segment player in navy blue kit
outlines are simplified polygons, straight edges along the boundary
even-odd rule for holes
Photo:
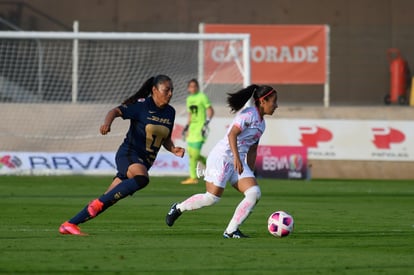
[[[171,139],[171,135],[173,128],[175,117],[175,111],[173,107],[169,105],[170,100],[173,94],[173,85],[171,79],[165,75],[158,75],[147,80],[138,91],[138,92],[123,102],[123,104],[109,111],[105,118],[104,124],[100,128],[101,135],[105,135],[110,131],[113,120],[117,117],[130,120],[130,127],[122,144],[119,148],[116,155],[116,163],[118,172],[112,183],[106,192],[101,196],[93,200],[82,210],[70,220],[65,222],[60,226],[59,231],[61,234],[84,235],[81,231],[78,225],[87,221],[95,217],[120,200],[128,196],[145,187],[149,182],[148,171],[152,165],[162,145],[169,151],[179,157],[183,157],[185,150],[180,147],[175,147]]]

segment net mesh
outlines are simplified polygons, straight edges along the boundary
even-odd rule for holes
[[[115,121],[110,136],[104,137],[99,136],[98,130],[108,110],[116,106],[136,91],[148,77],[158,74],[167,74],[173,79],[175,91],[171,103],[177,110],[177,115],[184,115],[187,82],[192,78],[197,78],[199,69],[199,40],[189,41],[163,40],[159,41],[141,40],[134,41],[110,40],[79,40],[78,63],[78,90],[76,102],[72,102],[73,40],[24,39],[0,39],[0,107],[1,111],[0,130],[0,151],[101,151],[114,150],[120,143],[128,126],[127,122]],[[226,93],[241,88],[243,84],[243,75],[239,58],[231,58],[225,62],[219,63],[212,66],[210,62],[202,80],[204,90],[214,104],[224,105]],[[210,41],[205,41],[204,59],[208,59],[216,45],[223,49],[236,47],[241,56],[242,41]],[[215,81],[215,76],[220,76],[221,81]]]

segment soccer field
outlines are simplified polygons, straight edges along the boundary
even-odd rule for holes
[[[186,212],[171,229],[165,225],[164,218],[172,202],[179,201],[196,192],[205,192],[204,185],[184,186],[179,183],[180,178],[153,178],[149,186],[132,197],[126,198],[97,218],[83,225],[82,229],[91,235],[82,237],[58,235],[58,226],[78,211],[89,201],[104,191],[110,182],[112,177],[89,177],[73,176],[51,177],[0,177],[0,206],[1,212],[0,235],[0,274],[82,274],[86,273],[107,274],[138,274],[142,273],[191,274],[332,274],[414,274],[414,181],[326,181],[316,180],[309,182],[298,181],[260,180],[263,195],[254,212],[242,227],[242,231],[252,237],[248,239],[222,239],[222,233],[242,195],[228,187],[219,205],[193,212]],[[267,233],[267,217],[275,210],[289,211],[295,219],[295,231],[288,238],[278,239]]]

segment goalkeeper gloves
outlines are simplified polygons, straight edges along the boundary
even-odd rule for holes
[[[202,134],[203,138],[206,138],[207,137],[209,133],[209,129],[208,125],[210,121],[211,120],[207,119],[204,124],[202,130]]]

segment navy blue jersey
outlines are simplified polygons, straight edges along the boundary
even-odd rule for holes
[[[168,105],[164,108],[158,108],[155,104],[152,97],[147,97],[147,98],[139,99],[136,103],[129,105],[122,105],[118,107],[122,113],[122,119],[130,119],[130,126],[120,150],[127,152],[127,155],[136,155],[142,160],[143,164],[150,168],[154,161],[161,147],[166,139],[171,136],[175,118],[175,110],[172,106]]]

